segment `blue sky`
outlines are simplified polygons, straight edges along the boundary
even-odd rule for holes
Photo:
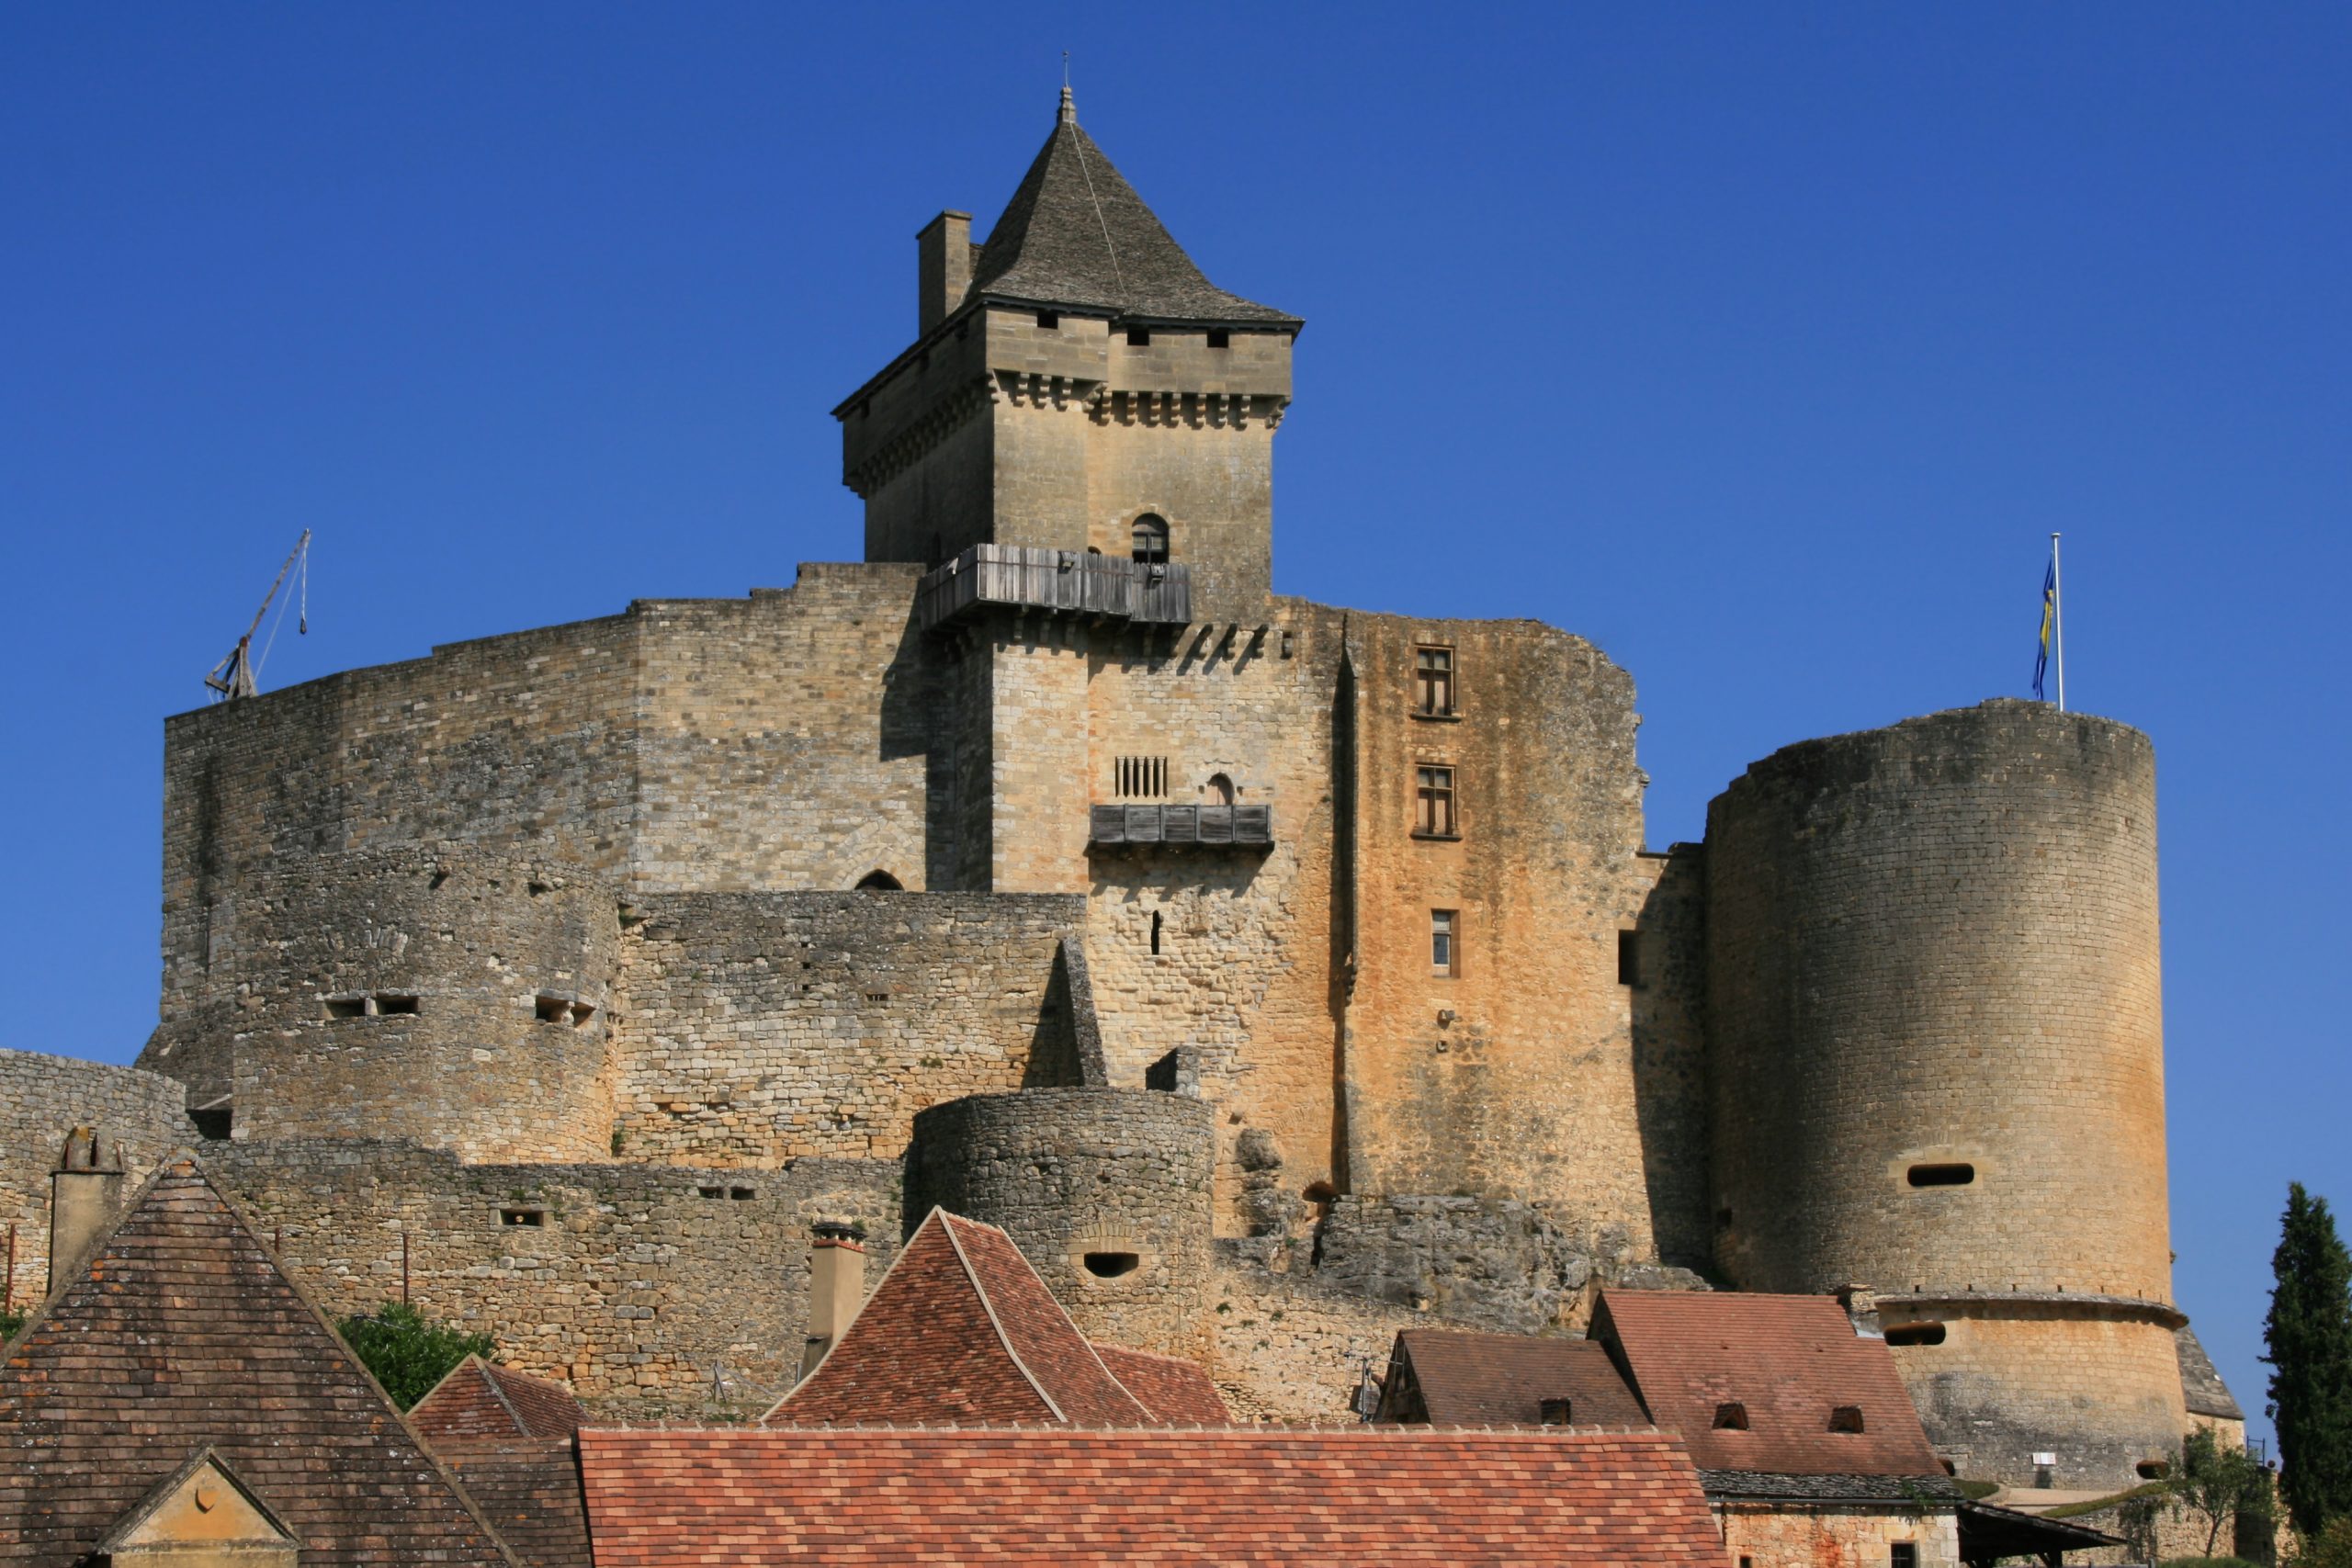
[[[2243,1401],[2259,1412],[2267,1257],[2290,1178],[2352,1203],[2345,1011],[2335,994],[2347,946],[2346,512],[2352,466],[2352,13],[2341,6],[811,7],[697,6],[0,6],[0,512],[18,684],[0,789],[18,833],[3,934],[19,974],[0,1044],[126,1061],[154,1019],[161,716],[193,705],[298,532],[317,529],[309,637],[280,636],[264,685],[424,652],[435,643],[615,611],[634,596],[735,595],[860,548],[828,409],[912,335],[914,230],[944,206],[991,219],[1047,131],[1067,48],[1084,123],[1218,284],[1305,316],[1295,407],[1278,442],[1277,586],[1329,602],[1454,615],[1537,616],[1592,637],[1639,682],[1653,841],[1698,837],[1708,797],[1783,742],[2025,690],[2047,533],[2066,532],[2070,696],[2151,732],[2159,752],[2177,1289]]]

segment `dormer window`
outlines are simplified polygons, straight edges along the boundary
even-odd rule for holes
[[[1717,1404],[1713,1423],[1714,1429],[1734,1430],[1749,1430],[1748,1415],[1743,1403],[1726,1402]]]
[[[1147,513],[1136,519],[1131,531],[1133,561],[1145,564],[1166,564],[1170,558],[1170,529],[1165,519],[1154,513]]]
[[[1833,1407],[1829,1416],[1828,1430],[1833,1433],[1860,1434],[1866,1430],[1861,1407],[1849,1405]]]

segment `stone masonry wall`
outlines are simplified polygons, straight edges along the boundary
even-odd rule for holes
[[[281,1262],[335,1317],[369,1311],[401,1295],[402,1236],[407,1236],[408,1297],[426,1314],[495,1336],[497,1358],[525,1370],[571,1381],[585,1400],[606,1416],[704,1412],[717,1386],[722,1405],[753,1415],[797,1376],[807,1324],[810,1224],[820,1219],[854,1220],[868,1230],[869,1285],[896,1254],[901,1169],[895,1161],[800,1160],[786,1170],[747,1171],[604,1165],[461,1165],[450,1155],[398,1143],[327,1140],[205,1146],[205,1168],[243,1203]]]
[[[170,1153],[197,1141],[184,1110],[186,1088],[175,1079],[136,1069],[23,1051],[0,1049],[0,1230],[14,1228],[14,1269],[6,1276],[6,1296],[17,1311],[38,1303],[47,1288],[51,1179],[68,1134],[76,1127],[91,1127],[115,1143],[126,1172],[125,1191],[135,1190]]]
[[[1583,1226],[1624,1225],[1639,1256],[1654,1256],[1634,1062],[1631,991],[1619,982],[1617,933],[1637,922],[1645,886],[1635,873],[1645,780],[1634,763],[1632,681],[1589,643],[1532,622],[1450,622],[1351,615],[1348,635],[1355,678],[1355,965],[1344,1049],[1349,1190],[1368,1193],[1464,1193],[1538,1201]],[[1456,672],[1454,714],[1430,717],[1415,712],[1415,649],[1427,644],[1451,649]],[[1457,833],[1441,838],[1416,834],[1418,771],[1451,768]],[[1455,972],[1435,972],[1430,923],[1437,909],[1455,914]]]
[[[601,1158],[606,1152],[613,1120],[607,1052],[619,931],[610,886],[560,863],[422,846],[294,857],[221,889],[212,907],[210,956],[165,998],[165,1014],[140,1065],[186,1078],[199,1107],[233,1096],[232,1137],[408,1136],[482,1160]]]
[[[1189,1056],[1204,1096],[1218,1106],[1217,1222],[1222,1234],[1291,1232],[1308,1223],[1306,1191],[1328,1189],[1337,1179],[1330,757],[1332,693],[1343,644],[1340,614],[1282,599],[1266,628],[1213,626],[1096,637],[1088,695],[1090,735],[1083,781],[1089,801],[1116,802],[1121,758],[1164,758],[1170,804],[1217,804],[1210,781],[1229,780],[1238,804],[1272,809],[1272,849],[1191,845],[1109,847],[1091,853],[1088,947],[1113,1083],[1134,1086],[1173,1052]],[[1237,1156],[1242,1136],[1272,1137],[1281,1166],[1278,1206],[1268,1192],[1243,1208],[1249,1177]]]
[[[1159,1091],[1048,1088],[1013,1095],[977,1096],[935,1106],[917,1116],[907,1177],[907,1224],[915,1224],[934,1206],[1003,1228],[1091,1338],[1197,1358],[1201,1355],[1210,1240],[1211,1108],[1195,1099]]]
[[[2091,1303],[1989,1301],[1912,1312],[1881,1298],[1880,1321],[1890,1327],[1913,1320],[1941,1322],[1946,1337],[1939,1344],[1892,1345],[1892,1354],[1936,1450],[1964,1477],[2029,1487],[2041,1483],[2035,1452],[2057,1454],[2047,1484],[2064,1490],[2120,1490],[2139,1483],[2138,1463],[2169,1457],[2188,1428],[2171,1325],[2143,1312],[2107,1309]]]
[[[813,1156],[897,1160],[904,1153],[916,1112],[939,1101],[1065,1076],[1075,1058],[1069,998],[1055,983],[1057,944],[1081,926],[1085,902],[1077,897],[856,892],[650,895],[632,906],[622,951],[616,1152],[629,1159],[732,1167],[775,1167]]]
[[[1634,860],[1634,876],[1652,878],[1634,926],[1635,978],[1631,999],[1634,1083],[1645,1179],[1659,1258],[1666,1263],[1706,1271],[1713,1260],[1707,1077],[1704,851],[1698,845],[1678,844],[1668,853],[1645,852]]]
[[[1757,1568],[1887,1568],[1894,1542],[1912,1542],[1919,1568],[1959,1568],[1958,1517],[1947,1506],[1942,1511],[1771,1504],[1715,1503],[1713,1508],[1730,1560]]]

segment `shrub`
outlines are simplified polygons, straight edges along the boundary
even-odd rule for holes
[[[373,1314],[357,1315],[341,1320],[336,1326],[348,1346],[380,1382],[401,1410],[409,1409],[469,1355],[491,1355],[494,1343],[489,1334],[468,1334],[427,1318],[405,1303],[387,1302]]]

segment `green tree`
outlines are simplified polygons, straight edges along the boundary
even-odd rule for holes
[[[468,1334],[426,1318],[408,1303],[387,1301],[375,1314],[356,1315],[341,1320],[336,1326],[346,1343],[380,1382],[401,1410],[407,1411],[469,1355],[491,1355],[494,1343],[489,1334]]]
[[[2352,1514],[2352,1258],[2340,1239],[2325,1200],[2310,1196],[2300,1183],[2292,1183],[2274,1263],[2275,1286],[2266,1332],[2269,1377],[2267,1408],[2279,1439],[2281,1465],[2279,1488],[2297,1532],[2306,1540],[2317,1540],[2328,1521]]]
[[[2269,1471],[2243,1448],[2222,1444],[2211,1427],[2201,1427],[2188,1434],[2170,1472],[2168,1486],[2176,1509],[2195,1517],[2209,1530],[2203,1556],[2215,1557],[2225,1530],[2233,1530],[2239,1517],[2268,1518],[2272,1486]]]

